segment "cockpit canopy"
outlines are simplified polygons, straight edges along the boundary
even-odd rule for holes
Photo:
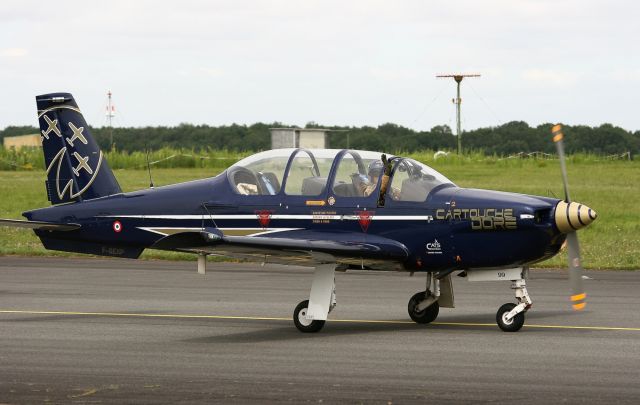
[[[233,191],[241,195],[256,195],[263,196],[283,194],[290,196],[322,197],[326,194],[337,197],[362,197],[377,196],[384,167],[382,161],[382,153],[369,151],[326,149],[315,150],[299,149],[276,149],[255,154],[236,163],[227,170],[228,180]],[[386,191],[395,201],[424,201],[431,190],[443,184],[454,185],[451,181],[433,169],[412,159],[397,157],[387,154],[393,165],[391,185]]]

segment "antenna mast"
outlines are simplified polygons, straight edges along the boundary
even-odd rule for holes
[[[115,116],[115,107],[112,103],[112,92],[109,90],[107,94],[108,98],[108,103],[106,107],[106,116],[108,124],[110,136],[110,150],[113,150],[113,135],[112,120]]]
[[[462,148],[461,139],[462,135],[461,130],[461,106],[460,87],[462,80],[466,77],[480,77],[480,74],[444,74],[440,75],[436,75],[436,78],[454,78],[457,84],[457,97],[451,101],[456,105],[456,125],[457,147],[457,152],[459,156],[462,152]]]
[[[152,180],[150,165],[149,158],[149,150],[147,147],[146,152],[146,160],[148,171],[149,178],[150,184],[149,188],[154,188],[154,184]]]

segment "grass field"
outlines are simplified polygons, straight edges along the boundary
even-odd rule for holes
[[[569,178],[573,200],[585,203],[598,212],[600,218],[587,228],[579,232],[584,264],[587,268],[623,269],[636,269],[640,267],[640,210],[637,205],[640,195],[640,163],[633,161],[600,161],[576,157],[569,161]],[[432,155],[416,156],[440,171],[460,186],[491,189],[549,196],[563,196],[558,162],[553,160],[449,159],[432,160]],[[44,189],[44,172],[40,170],[0,171],[0,218],[21,218],[21,212],[28,209],[49,206]],[[65,255],[69,254],[44,250],[39,241],[31,231],[12,228],[3,228],[0,238],[0,255]],[[152,171],[156,186],[216,175],[220,169],[203,168],[159,168]],[[116,176],[125,192],[148,187],[148,176],[146,170],[115,170]],[[181,259],[193,256],[155,251],[144,252],[143,258]],[[566,256],[561,254],[539,265],[545,267],[566,267]]]

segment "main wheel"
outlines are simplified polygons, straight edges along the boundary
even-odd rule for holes
[[[437,301],[428,307],[420,311],[416,308],[423,300],[427,298],[427,293],[428,292],[425,291],[414,294],[409,301],[408,306],[408,312],[412,320],[417,323],[426,324],[434,321],[437,317],[439,313],[439,305]]]
[[[506,320],[506,315],[517,306],[513,303],[508,303],[501,306],[497,312],[496,316],[496,320],[498,325],[500,329],[506,332],[516,332],[520,330],[524,324],[525,318],[524,312],[519,313],[509,321]]]
[[[309,320],[305,317],[308,311],[309,300],[306,300],[299,303],[296,307],[294,311],[293,318],[294,323],[298,330],[304,333],[314,333],[320,331],[323,327],[326,321],[322,320]]]

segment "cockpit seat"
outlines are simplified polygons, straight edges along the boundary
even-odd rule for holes
[[[302,195],[316,196],[321,194],[323,191],[327,182],[327,177],[317,177],[308,177],[303,180],[301,192]]]
[[[263,176],[264,180],[265,180],[270,184],[273,189],[273,194],[276,194],[280,192],[281,186],[277,177],[274,173],[270,172],[261,172],[260,174]]]
[[[416,202],[425,201],[428,191],[425,186],[424,182],[414,179],[405,179],[402,183],[399,201],[412,201]]]
[[[358,193],[357,193],[353,184],[344,183],[340,183],[335,185],[333,189],[334,193],[336,196],[345,197],[355,197],[362,196]]]
[[[249,170],[245,168],[241,167],[233,167],[229,169],[228,176],[232,184],[240,194],[245,195],[255,195],[259,194],[259,187],[257,183],[257,179],[255,175]]]

